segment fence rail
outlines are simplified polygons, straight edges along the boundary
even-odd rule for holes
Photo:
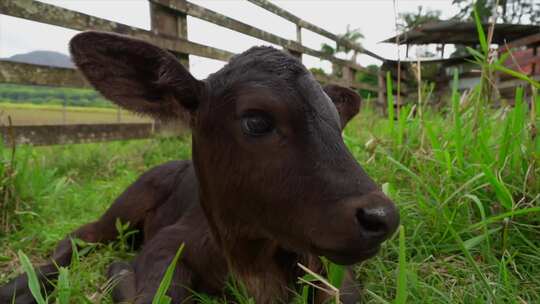
[[[15,62],[5,61],[0,60],[0,83],[26,84],[35,85],[55,86],[66,87],[90,88],[90,86],[81,74],[75,69],[55,67],[45,66]]]
[[[356,62],[356,53],[362,53],[381,60],[381,57],[364,49],[358,45],[342,38],[300,18],[266,0],[247,0],[258,6],[292,22],[296,27],[297,35],[296,40],[290,40],[195,4],[185,0],[150,0],[151,31],[146,30],[33,0],[0,0],[0,14],[29,20],[79,31],[88,30],[98,30],[129,35],[146,41],[173,52],[185,66],[189,69],[189,54],[222,61],[227,61],[235,54],[225,50],[193,42],[187,39],[187,15],[281,46],[285,50],[301,59],[304,54],[332,62],[333,67],[341,69],[330,75],[314,75],[319,82],[337,84],[356,89],[361,89],[377,93],[380,101],[384,98],[386,91],[384,78],[379,73],[370,71]],[[10,62],[0,60],[0,83],[26,84],[71,87],[90,87],[77,70]],[[337,45],[342,45],[352,49],[355,53],[352,60],[345,60],[302,45],[301,29],[309,30],[335,41]],[[376,76],[379,80],[378,87],[357,81],[355,75],[358,71]],[[57,131],[62,132],[68,129],[59,127]]]
[[[127,123],[123,124],[86,124],[64,125],[12,126],[8,126],[0,127],[0,133],[6,145],[17,144],[31,144],[36,146],[45,145],[84,143],[109,141],[135,139],[142,139],[151,137],[154,133],[154,124],[150,123]]]

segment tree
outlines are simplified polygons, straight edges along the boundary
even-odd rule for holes
[[[378,85],[378,77],[376,76],[379,72],[380,68],[376,65],[369,65],[365,68],[370,72],[368,73],[367,73],[360,71],[356,73],[356,81],[359,82],[371,85],[377,87]],[[376,93],[363,89],[359,89],[358,92],[364,99],[376,97]]]
[[[480,17],[483,22],[487,22],[496,10],[498,14],[498,22],[509,23],[519,23],[540,24],[540,2],[537,0],[475,0],[453,0],[453,4],[456,4],[460,6],[460,12],[454,17],[461,20],[468,19],[473,19],[473,9],[476,2],[477,11]]]
[[[400,13],[399,18],[398,26],[401,30],[406,31],[420,26],[432,22],[436,22],[441,20],[441,11],[437,10],[432,10],[428,9],[424,11],[423,6],[418,6],[417,12]]]
[[[364,38],[364,36],[359,29],[351,29],[349,24],[347,25],[346,32],[337,36],[342,39],[347,40],[354,44],[361,45],[359,40]],[[352,50],[346,46],[341,45],[337,43],[337,47],[334,47],[324,42],[321,46],[321,52],[328,56],[334,56],[338,53],[342,53],[347,54]],[[340,64],[332,63],[332,74],[336,76],[341,77],[341,73],[342,73]],[[353,55],[353,60],[355,60],[354,57]]]
[[[361,45],[359,40],[364,38],[364,36],[359,29],[351,29],[349,24],[347,25],[346,32],[337,36],[342,39],[347,40],[354,44]],[[338,53],[343,53],[347,54],[352,50],[346,46],[340,45],[338,44],[336,48],[324,42],[321,46],[321,51],[327,55],[332,56]]]
[[[441,21],[441,11],[437,10],[426,9],[422,6],[418,6],[416,12],[412,12],[400,13],[398,22],[397,27],[403,32],[405,32],[429,23]],[[418,48],[417,51],[419,51],[418,56],[425,58],[430,57],[434,57],[437,55],[427,47],[423,48]]]

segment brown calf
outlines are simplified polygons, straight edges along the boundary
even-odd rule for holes
[[[285,302],[290,300],[298,276],[303,275],[296,265],[300,262],[319,272],[323,271],[318,256],[324,256],[336,263],[349,265],[373,257],[382,242],[392,234],[398,225],[399,217],[394,205],[365,173],[346,148],[341,137],[341,129],[358,111],[360,98],[350,90],[335,86],[321,87],[297,59],[270,47],[256,47],[232,58],[229,64],[203,81],[195,79],[170,53],[145,42],[122,36],[97,32],[88,32],[76,35],[71,42],[71,51],[75,63],[95,88],[107,98],[127,109],[165,120],[183,119],[191,125],[193,161],[174,161],[156,167],[145,173],[121,195],[99,220],[81,227],[69,236],[92,242],[107,242],[115,239],[118,233],[114,224],[117,218],[143,233],[142,249],[134,261],[114,263],[109,270],[110,275],[122,275],[113,293],[116,302],[150,303],[164,273],[180,244],[185,242],[185,250],[168,294],[176,304],[191,296],[189,290],[213,294],[222,294],[225,280],[231,274],[240,279],[257,303]],[[34,303],[24,274],[0,289],[0,303],[8,303],[15,294],[17,303]],[[58,245],[51,262],[38,269],[43,282],[56,276],[56,265],[69,265],[71,257],[70,239],[66,238]],[[354,303],[358,297],[350,276],[343,284],[343,302]],[[315,294],[315,301],[321,302],[324,297]]]

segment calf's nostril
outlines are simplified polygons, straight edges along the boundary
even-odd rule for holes
[[[382,208],[371,208],[367,209],[365,208],[361,208],[356,210],[356,217],[358,221],[359,226],[363,233],[370,237],[381,237],[385,236],[388,232],[388,226],[385,220],[386,216],[387,216],[385,210]]]

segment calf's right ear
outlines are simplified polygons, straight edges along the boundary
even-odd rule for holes
[[[158,47],[143,41],[125,36],[102,32],[90,31],[78,34],[70,40],[70,51],[74,62],[91,84],[106,98],[126,109],[142,114],[146,114],[158,119],[171,120],[185,117],[196,110],[203,95],[205,87],[204,82],[195,79],[179,62],[172,54]]]
[[[336,107],[338,111],[340,117],[341,123],[341,128],[344,129],[347,124],[354,116],[358,114],[361,104],[361,99],[359,95],[354,91],[350,89],[336,85],[329,84],[331,85],[326,85],[322,88],[330,98]]]

